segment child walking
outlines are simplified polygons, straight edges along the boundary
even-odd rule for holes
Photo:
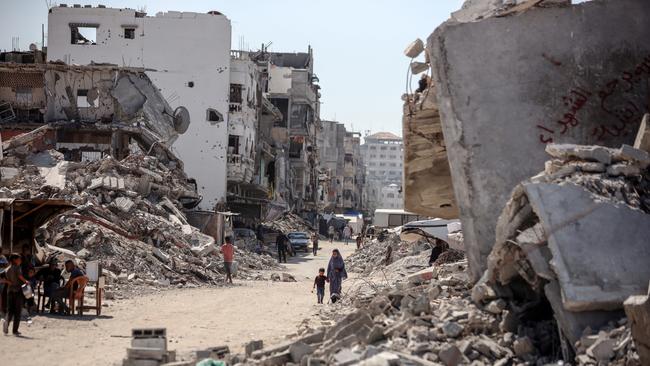
[[[325,283],[329,281],[328,280],[327,276],[325,276],[325,269],[320,267],[319,272],[319,273],[316,277],[314,283],[314,285],[312,289],[312,294],[314,289],[314,287],[317,291],[317,303],[319,304],[323,304],[324,295],[325,291]]]

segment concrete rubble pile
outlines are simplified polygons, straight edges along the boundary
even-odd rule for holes
[[[557,333],[552,322],[520,322],[505,308],[506,304],[501,299],[480,308],[472,302],[469,281],[466,273],[467,260],[444,264],[428,270],[428,277],[415,272],[405,281],[394,283],[389,286],[370,287],[364,291],[366,302],[354,301],[354,306],[345,307],[338,304],[331,312],[340,315],[333,325],[318,329],[304,329],[295,338],[276,346],[252,352],[247,359],[241,361],[245,364],[274,365],[288,364],[331,365],[457,365],[461,364],[484,365],[501,365],[523,363],[549,363],[557,359],[551,346],[556,343]]]
[[[402,240],[398,231],[389,232],[386,236],[365,242],[363,247],[346,259],[348,271],[369,275],[381,272],[383,276],[387,276],[393,279],[403,278],[410,273],[429,267],[429,261],[432,247],[435,245],[432,240],[424,236],[414,241]],[[443,242],[443,251],[434,264],[441,264],[458,261],[464,258],[463,253],[457,250],[451,249]]]
[[[548,161],[543,172],[517,186],[497,222],[495,246],[488,258],[488,269],[473,289],[472,296],[477,303],[486,304],[504,300],[519,319],[546,314],[545,319],[556,321],[561,334],[568,344],[565,355],[578,352],[578,364],[638,364],[638,356],[631,341],[629,327],[619,328],[627,323],[623,309],[627,297],[646,293],[650,274],[650,247],[648,240],[650,236],[650,153],[627,145],[614,149],[599,146],[550,145],[545,149],[552,159]]]
[[[297,215],[293,213],[289,212],[285,212],[280,216],[270,221],[263,222],[262,226],[268,230],[276,232],[280,232],[285,233],[298,231],[299,232],[306,232],[310,233],[314,231],[312,225],[304,219]]]
[[[164,161],[156,157],[134,152],[120,161],[108,156],[92,162],[64,162],[62,154],[54,150],[41,152],[13,151],[2,160],[2,171],[13,170],[11,178],[3,174],[2,193],[6,196],[17,198],[59,198],[75,204],[76,208],[54,218],[38,231],[37,239],[49,254],[63,253],[86,261],[99,260],[115,289],[127,290],[136,285],[163,286],[193,286],[204,283],[215,284],[223,279],[224,273],[215,240],[189,224],[183,211],[184,205],[191,205],[199,199],[183,170],[181,164],[174,160]],[[240,278],[256,278],[252,270],[279,268],[273,258],[238,249],[236,256]]]

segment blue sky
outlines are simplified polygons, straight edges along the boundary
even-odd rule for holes
[[[400,98],[406,87],[406,73],[409,61],[403,54],[404,48],[417,37],[425,40],[435,28],[449,17],[449,13],[460,8],[463,0],[330,0],[326,1],[304,0],[222,0],[218,1],[196,0],[179,1],[165,0],[143,0],[131,1],[121,0],[85,1],[63,1],[70,5],[75,3],[144,9],[152,15],[159,11],[173,10],[203,12],[216,9],[230,18],[233,29],[232,49],[239,48],[241,37],[249,48],[257,49],[263,43],[273,42],[271,51],[306,51],[309,44],[314,48],[315,62],[315,73],[319,76],[322,95],[321,119],[337,119],[357,131],[390,131],[401,136],[401,119],[402,103]],[[47,0],[3,0],[0,15],[0,49],[11,49],[13,36],[19,37],[21,49],[27,49],[30,43],[41,43],[41,23],[47,28]]]

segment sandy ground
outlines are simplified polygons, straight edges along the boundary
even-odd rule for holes
[[[282,341],[285,335],[295,332],[302,320],[317,312],[316,295],[311,293],[312,282],[319,267],[325,267],[332,248],[338,247],[346,258],[354,249],[352,242],[349,246],[338,243],[331,244],[321,241],[319,255],[303,254],[289,259],[286,272],[291,273],[298,282],[293,283],[271,282],[235,281],[235,286],[225,288],[174,289],[140,297],[110,302],[110,306],[103,309],[101,316],[97,317],[92,313],[83,317],[35,316],[31,324],[21,323],[22,337],[0,336],[0,357],[2,365],[120,365],[130,343],[131,328],[144,327],[167,327],[168,349],[176,350],[179,357],[184,358],[194,351],[214,346],[227,345],[235,352],[242,351],[244,343],[254,339],[263,339],[266,345]]]

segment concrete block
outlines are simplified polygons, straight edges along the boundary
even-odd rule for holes
[[[407,47],[404,52],[405,55],[410,58],[414,58],[420,55],[424,50],[424,42],[420,39],[418,38],[410,44]]]
[[[438,354],[438,356],[442,362],[445,366],[456,366],[460,364],[463,358],[463,354],[461,352],[458,347],[452,344],[445,344],[442,348]]]
[[[495,241],[495,223],[513,188],[520,182],[539,173],[548,157],[544,150],[547,143],[594,144],[615,148],[632,143],[642,117],[641,111],[630,117],[621,134],[606,133],[622,123],[615,114],[602,109],[599,92],[606,91],[606,83],[618,81],[618,85],[606,99],[606,105],[623,107],[625,99],[637,106],[646,106],[649,94],[645,74],[629,93],[624,90],[623,74],[645,63],[650,52],[646,29],[650,28],[650,2],[643,0],[604,0],[585,2],[566,8],[536,8],[512,17],[490,18],[470,23],[448,22],[442,25],[428,38],[427,49],[434,69],[432,75],[436,90],[456,201],[460,209],[467,255],[473,280],[478,280],[486,267],[486,260]],[[614,35],[604,25],[615,25],[618,31]],[[538,29],[544,29],[544,37],[540,38]]]
[[[119,210],[126,213],[130,212],[135,205],[135,203],[130,199],[126,197],[119,197],[114,200],[114,203]]]
[[[533,184],[524,184],[528,199],[541,224],[548,236],[548,246],[553,258],[553,267],[561,288],[563,306],[570,311],[607,310],[621,309],[623,303],[629,296],[645,292],[650,276],[650,247],[647,239],[650,235],[650,215],[624,205],[615,205],[596,198],[588,191],[581,187],[573,185]]]
[[[361,360],[361,354],[355,352],[349,349],[345,348],[338,351],[335,355],[334,353],[333,359],[336,365],[341,366],[353,365]]]
[[[525,336],[526,337],[521,337],[516,339],[513,344],[513,349],[516,355],[521,358],[535,353],[535,348],[532,341],[529,337]]]
[[[248,342],[245,346],[245,353],[247,357],[250,357],[254,351],[260,350],[263,349],[263,341],[261,340],[254,340],[250,342]]]
[[[632,296],[624,302],[625,312],[631,325],[632,335],[642,365],[650,365],[650,296]]]
[[[646,151],[637,149],[629,145],[623,144],[617,154],[617,158],[633,162],[637,164],[644,169],[650,165],[650,153]]]
[[[89,187],[87,188],[91,189],[95,189],[100,188],[103,186],[103,178],[99,177],[101,178],[95,178],[91,180],[91,183]]]
[[[463,326],[455,322],[445,322],[442,327],[443,332],[446,336],[451,338],[455,338],[461,335],[464,329]]]
[[[638,166],[619,163],[620,164],[613,164],[607,168],[607,174],[611,176],[625,176],[627,177],[632,176],[636,176],[640,175],[640,169]]]
[[[650,114],[645,114],[643,118],[636,137],[634,145],[634,148],[645,151],[650,153]]]
[[[360,366],[396,366],[401,364],[399,356],[387,351],[384,351],[366,359],[357,364]]]
[[[410,64],[411,72],[414,76],[421,73],[429,69],[429,64],[421,62],[415,62],[415,61]]]
[[[587,349],[587,355],[595,359],[599,362],[608,362],[614,355],[614,348],[616,345],[616,340],[606,338],[602,338],[597,340],[594,344]]]
[[[289,351],[291,358],[294,363],[300,363],[303,358],[304,357],[313,353],[314,349],[309,345],[303,342],[296,342],[289,347]]]
[[[545,151],[553,157],[564,160],[575,159],[580,159],[582,160],[599,162],[605,165],[609,165],[612,160],[613,150],[600,146],[587,146],[571,144],[550,144],[546,146]]]

